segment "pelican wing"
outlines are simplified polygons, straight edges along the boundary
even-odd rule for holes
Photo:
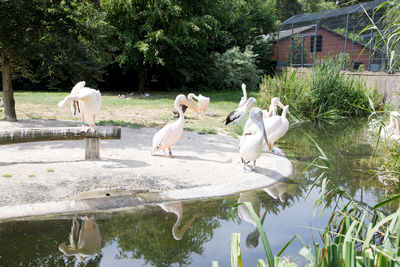
[[[153,152],[155,152],[161,146],[163,142],[167,139],[173,134],[173,130],[172,129],[171,124],[167,124],[161,129],[153,136]]]
[[[227,125],[238,122],[239,117],[240,119],[241,114],[240,110],[237,109],[233,111],[228,114],[225,120],[225,125]]]
[[[72,87],[71,94],[76,94],[83,88],[84,88],[86,83],[84,82],[86,81],[82,81],[78,82],[73,88]]]

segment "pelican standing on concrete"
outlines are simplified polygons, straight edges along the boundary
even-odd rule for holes
[[[62,107],[71,102],[71,109],[74,116],[81,114],[82,120],[82,130],[86,131],[91,130],[96,131],[98,128],[95,123],[96,116],[98,116],[100,112],[101,102],[101,95],[99,91],[85,86],[85,81],[81,81],[76,84],[73,88],[70,94],[63,100],[58,103],[58,107]],[[85,127],[85,123],[89,125],[89,129]]]
[[[246,104],[240,107],[229,113],[224,121],[225,123],[225,125],[229,125],[239,123],[244,117],[245,119],[248,109],[256,103],[256,99],[252,97],[251,97],[247,100]]]
[[[248,99],[247,96],[246,86],[243,82],[242,85],[243,98],[242,96],[239,104],[239,107],[241,107],[245,105]]]
[[[200,114],[204,116],[206,111],[208,108],[210,102],[210,98],[208,97],[206,97],[201,94],[197,95],[199,96],[192,96],[198,101],[197,106],[198,111],[199,109],[199,116]]]
[[[257,131],[255,133],[251,133],[243,136],[240,142],[240,152],[241,158],[243,165],[243,171],[246,171],[246,165],[251,161],[253,161],[253,166],[252,170],[255,170],[256,161],[261,155],[264,139],[267,144],[268,142],[267,136],[266,134],[263,119],[263,113],[261,109],[257,108],[252,108],[250,112],[250,118],[257,127]]]
[[[268,137],[268,143],[267,141],[269,152],[273,152],[274,144],[276,141],[285,135],[289,128],[289,122],[287,118],[286,118],[288,113],[290,113],[289,110],[289,105],[286,105],[283,109],[281,116],[274,116],[266,119],[264,122],[266,125],[266,133]]]
[[[283,110],[284,106],[279,99],[280,98],[275,97],[271,99],[271,103],[269,107],[269,110],[263,110],[263,114],[264,124],[267,128],[267,118],[275,116],[277,112],[277,106],[280,106]],[[243,135],[245,135],[254,131],[256,131],[257,128],[252,121],[253,120],[247,120],[243,131]]]
[[[181,105],[183,104],[194,110],[196,112],[198,112],[196,108],[189,102],[185,95],[181,94],[176,97],[174,105],[179,114],[179,119],[172,123],[166,125],[161,129],[153,136],[152,145],[152,156],[157,150],[162,150],[167,157],[165,150],[167,147],[169,152],[169,157],[173,157],[171,147],[173,145],[179,140],[183,132],[184,124],[185,120]]]
[[[171,212],[177,215],[177,219],[175,223],[172,228],[172,234],[175,240],[181,240],[184,234],[193,223],[195,221],[196,217],[197,216],[193,216],[181,229],[177,228],[180,226],[182,220],[183,214],[183,210],[182,205],[180,201],[176,201],[178,202],[167,202],[159,204],[160,207],[165,211],[169,213]]]

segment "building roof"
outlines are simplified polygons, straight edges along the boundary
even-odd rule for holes
[[[376,0],[370,2],[362,3],[346,7],[333,9],[325,11],[313,13],[303,14],[299,14],[292,17],[280,24],[280,26],[305,22],[318,20],[324,18],[334,17],[358,12],[362,12],[364,10],[368,11],[369,10],[375,9],[381,5],[386,0]]]

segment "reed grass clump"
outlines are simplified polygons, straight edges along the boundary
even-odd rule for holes
[[[372,107],[379,108],[383,106],[383,97],[377,94],[375,90],[368,89],[362,80],[341,74],[341,66],[335,59],[328,59],[328,60],[317,63],[310,74],[301,72],[296,69],[291,69],[288,71],[284,71],[282,76],[268,77],[264,77],[260,89],[260,105],[264,108],[268,108],[272,97],[279,97],[282,102],[290,105],[292,115],[300,120],[336,119],[344,117],[348,117],[363,116],[368,114]]]

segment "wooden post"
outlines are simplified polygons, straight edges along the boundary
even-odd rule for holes
[[[96,137],[96,138],[87,137],[86,139],[85,137],[85,142],[86,146],[85,147],[85,160],[99,160],[100,158],[100,152],[99,142],[100,138]]]

